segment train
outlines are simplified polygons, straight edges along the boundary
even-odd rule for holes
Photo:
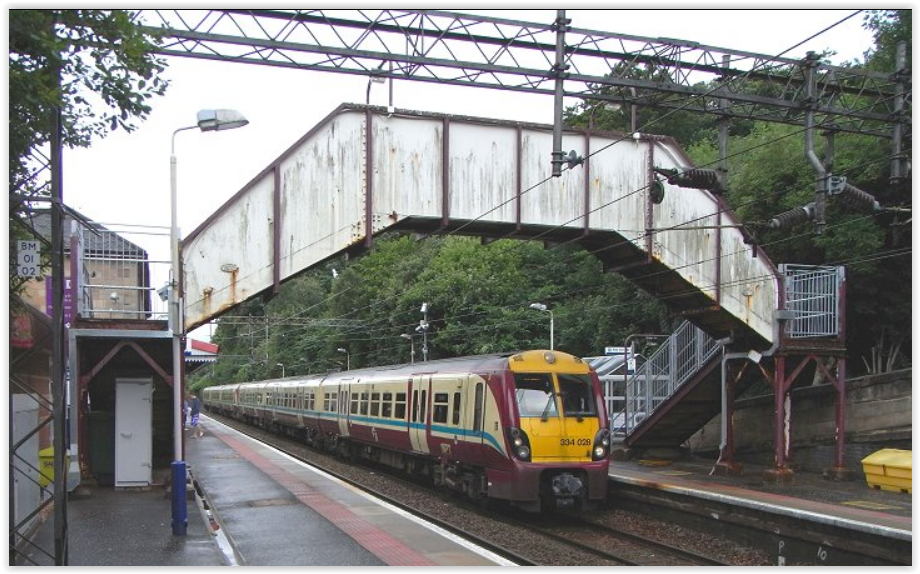
[[[611,438],[601,384],[595,372],[581,358],[556,350],[531,350],[520,352],[455,358],[351,370],[257,382],[207,386],[201,394],[203,409],[259,427],[294,437],[314,447],[352,459],[365,459],[423,478],[484,505],[500,501],[530,512],[578,511],[594,509],[606,500]]]

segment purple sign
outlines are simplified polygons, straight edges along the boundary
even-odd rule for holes
[[[73,286],[70,278],[65,278],[64,283],[63,306],[65,327],[70,327],[72,323],[74,315],[73,303],[74,299]],[[53,311],[52,296],[52,280],[51,276],[45,276],[46,290],[46,312],[50,317]]]

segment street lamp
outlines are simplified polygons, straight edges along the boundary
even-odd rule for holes
[[[344,348],[338,348],[337,351],[346,354],[346,371],[350,371],[350,354],[348,350]]]
[[[406,339],[410,341],[410,364],[414,364],[415,351],[414,346],[414,337],[410,334],[401,334],[400,337]]]
[[[427,332],[429,325],[427,318],[429,307],[427,302],[423,302],[420,311],[423,315],[423,318],[420,322],[419,327],[415,328],[417,332],[421,332],[423,337],[423,344],[422,348],[423,362],[427,362],[428,358]]]
[[[276,366],[280,366],[282,369],[282,378],[285,378],[285,365],[282,363],[276,363]]]
[[[529,307],[537,310],[543,312],[548,312],[550,316],[550,350],[554,350],[554,319],[553,312],[547,308],[546,304],[538,303],[532,303]]]
[[[170,327],[172,334],[174,423],[174,460],[172,464],[172,530],[174,535],[185,535],[187,531],[186,466],[182,450],[183,442],[181,409],[183,409],[181,374],[182,370],[182,357],[181,340],[184,329],[181,317],[181,294],[178,217],[177,212],[177,161],[175,153],[175,139],[179,132],[198,128],[203,132],[233,129],[245,126],[249,123],[242,114],[233,110],[203,110],[198,112],[196,125],[179,128],[173,132],[171,139],[170,174],[171,230],[170,234],[171,248],[171,271],[169,295],[170,303]]]

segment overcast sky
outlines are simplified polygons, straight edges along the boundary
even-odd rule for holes
[[[170,226],[169,160],[171,135],[177,128],[194,125],[199,109],[224,108],[240,110],[251,122],[245,128],[217,133],[188,130],[177,135],[179,227],[183,238],[284,151],[342,103],[364,103],[368,82],[365,77],[170,57],[165,75],[172,83],[165,96],[152,100],[153,112],[147,121],[133,133],[116,132],[87,149],[64,150],[64,202],[95,221],[108,224]],[[801,59],[807,51],[835,51],[834,64],[860,59],[872,45],[872,35],[862,28],[862,13],[788,53],[788,49],[852,14],[855,10],[785,10],[566,10],[573,27],[649,37],[662,37],[695,41],[705,45]],[[553,97],[521,94],[479,88],[440,86],[419,82],[402,81],[394,83],[394,104],[397,108],[553,124]],[[485,11],[489,15],[551,24],[555,9]],[[143,236],[129,238],[149,250],[152,259],[169,260],[168,243],[159,242],[163,249],[146,244]],[[370,104],[387,105],[388,89],[383,83],[371,87]],[[458,9],[462,12],[479,13],[483,11]],[[579,102],[572,98],[566,106]]]

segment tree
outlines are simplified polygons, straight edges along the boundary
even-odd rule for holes
[[[158,75],[165,69],[165,62],[153,54],[159,39],[136,25],[137,13],[124,10],[9,10],[9,92],[10,245],[30,231],[24,220],[30,201],[50,195],[39,172],[44,165],[41,149],[51,141],[52,115],[60,109],[63,144],[70,147],[87,147],[93,141],[120,127],[131,132],[151,112],[150,100],[166,90],[167,82]],[[20,289],[11,279],[11,293]]]

